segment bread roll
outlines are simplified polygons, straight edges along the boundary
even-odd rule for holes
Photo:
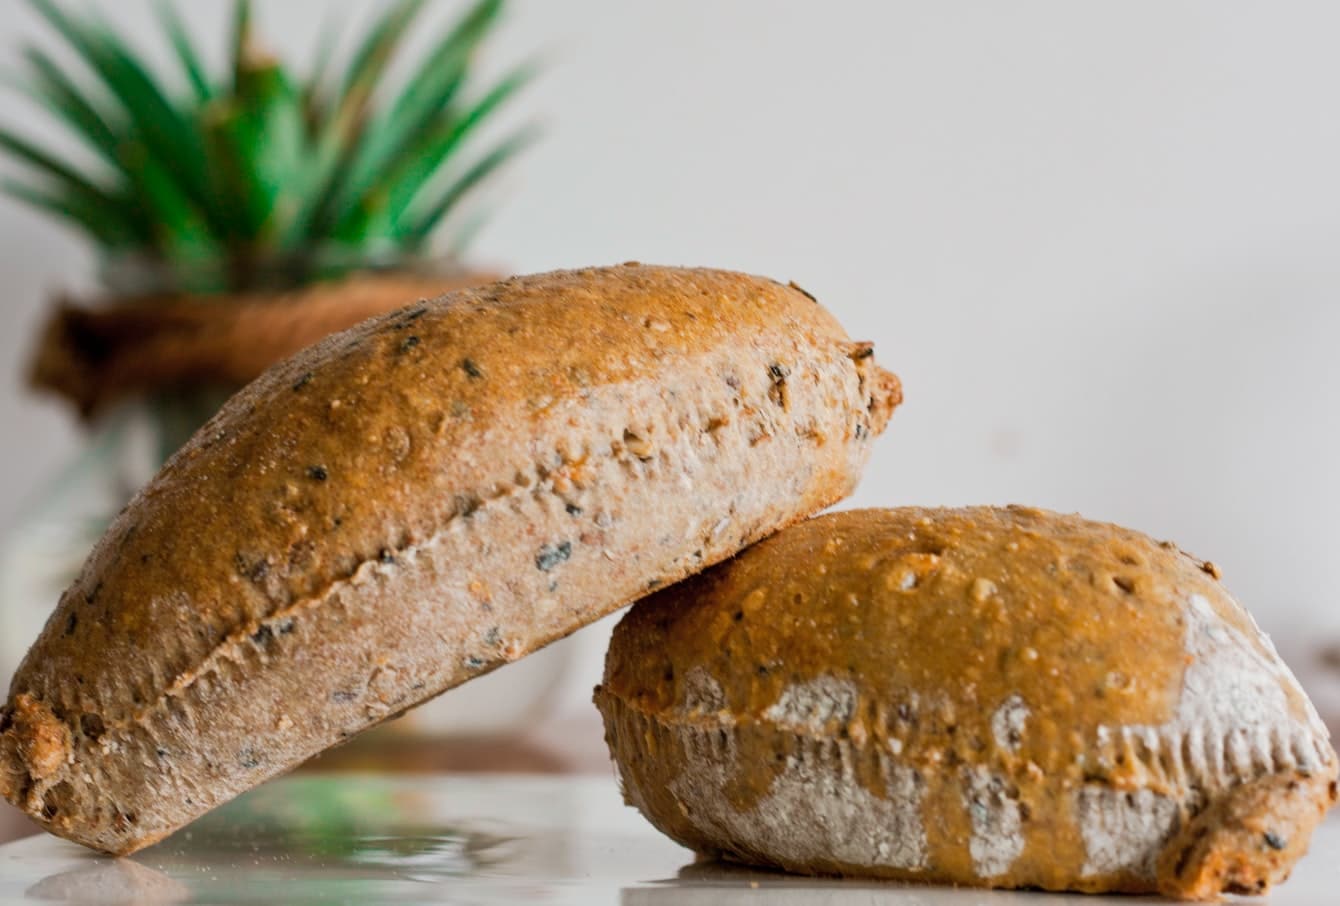
[[[872,876],[962,884],[1213,898],[1221,892],[1258,892],[1287,876],[1336,794],[1337,759],[1313,708],[1271,645],[1220,584],[1216,568],[1132,531],[1030,508],[867,510],[820,517],[776,534],[730,561],[638,603],[616,628],[597,700],[628,801],[676,841],[705,854],[799,872]]]
[[[629,265],[520,278],[420,303],[338,334],[267,372],[230,401],[126,508],[101,539],[18,672],[0,718],[0,792],[53,832],[100,850],[123,855],[156,841],[212,807],[377,722],[573,631],[655,588],[693,572],[848,494],[899,396],[898,383],[805,292],[767,280],[726,272]]]

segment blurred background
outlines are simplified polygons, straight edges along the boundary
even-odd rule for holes
[[[482,185],[475,205],[488,215],[462,259],[469,268],[513,273],[627,260],[734,268],[796,281],[812,292],[905,381],[905,399],[851,506],[1024,502],[1128,524],[1218,562],[1230,587],[1275,639],[1329,717],[1340,713],[1340,619],[1333,559],[1340,542],[1340,413],[1340,207],[1339,6],[1329,3],[1175,2],[1140,4],[728,0],[653,4],[600,0],[514,0],[477,56],[481,87],[538,51],[543,70],[476,135],[482,149],[520,124],[539,124],[541,137]],[[98,256],[76,232],[9,200],[0,201],[0,262],[6,310],[1,340],[0,518],[19,550],[55,494],[50,483],[89,449],[90,436],[67,403],[29,393],[26,374],[55,296],[99,291]],[[590,704],[610,621],[565,641],[532,681],[554,690],[537,703],[548,721],[572,719],[590,743],[579,763],[598,761],[600,738]],[[255,30],[280,57],[306,73],[325,17],[344,22],[346,53],[386,3],[257,1]],[[181,88],[153,5],[139,0],[68,1],[69,10],[100,10]],[[26,1],[0,0],[0,70],[13,70],[30,41],[72,60]],[[177,3],[209,67],[227,65],[230,3]],[[20,93],[0,92],[0,123],[62,150],[77,143]],[[465,4],[430,2],[407,36],[407,60],[428,47]],[[492,732],[467,712],[513,693],[496,686],[443,724]],[[5,160],[4,174],[28,172]]]

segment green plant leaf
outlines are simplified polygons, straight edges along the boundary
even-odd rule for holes
[[[44,173],[64,190],[109,205],[115,204],[111,194],[75,170],[72,166],[45,150],[6,129],[0,128],[0,147],[31,167]]]
[[[143,236],[128,228],[115,210],[59,189],[46,190],[9,180],[5,180],[0,183],[0,190],[23,203],[43,211],[84,231],[100,246],[113,250],[131,248],[143,243]]]
[[[203,64],[177,11],[174,0],[157,0],[156,7],[166,33],[176,53],[179,62],[192,87],[199,102],[206,103],[214,96],[214,90],[205,72]]]
[[[353,57],[340,93],[342,106],[361,111],[370,98],[406,31],[423,7],[423,0],[397,0],[372,29]]]
[[[434,125],[397,159],[395,165],[387,168],[379,181],[337,230],[336,235],[348,242],[364,232],[376,235],[396,235],[396,225],[419,193],[466,139],[488,116],[533,79],[539,70],[538,64],[531,62],[515,69],[464,112],[459,114],[439,114]]]
[[[119,101],[147,152],[158,158],[167,172],[177,180],[183,195],[192,200],[207,220],[219,225],[205,163],[203,143],[194,125],[166,97],[145,67],[106,26],[91,26],[69,19],[52,0],[29,0],[33,6],[72,46],[102,80],[109,93]]]
[[[233,0],[230,71],[212,78],[174,0],[155,0],[161,28],[173,52],[172,79],[161,79],[144,54],[96,13],[71,15],[60,0],[28,0],[37,15],[67,43],[94,78],[75,78],[52,56],[35,47],[25,49],[24,91],[100,158],[92,171],[13,130],[0,130],[0,152],[39,174],[38,180],[10,187],[10,194],[81,229],[106,249],[125,250],[180,287],[215,289],[341,273],[381,256],[414,251],[472,190],[531,139],[514,135],[477,160],[462,151],[498,108],[534,75],[534,67],[522,67],[473,100],[472,57],[499,17],[505,0],[471,0],[407,70],[407,78],[390,93],[382,88],[393,61],[426,3],[422,0],[392,0],[383,5],[344,64],[334,52],[336,30],[325,29],[309,79],[297,80],[255,42],[251,0]]]
[[[281,65],[258,44],[252,29],[252,8],[249,0],[235,0],[233,9],[232,94],[207,108],[201,124],[217,196],[228,200],[228,236],[234,257],[253,258],[258,247],[264,244],[277,198],[302,175],[298,163],[303,153],[304,132],[296,95]]]
[[[26,48],[24,55],[33,73],[32,93],[62,119],[80,137],[93,149],[97,151],[111,164],[120,167],[118,131],[73,83],[48,55],[35,48]]]
[[[234,77],[234,92],[239,95],[244,93],[243,83],[252,53],[252,10],[250,0],[235,0],[233,12],[233,31],[231,60]]]
[[[375,120],[342,182],[339,198],[333,205],[336,223],[345,223],[389,169],[414,152],[417,141],[452,99],[463,83],[470,56],[496,19],[502,7],[501,0],[478,0],[442,38],[410,77],[389,111]]]
[[[538,138],[539,132],[534,126],[528,126],[502,141],[439,194],[437,198],[424,206],[421,213],[411,215],[408,227],[400,229],[400,236],[412,246],[421,245],[447,214],[465,197],[496,170]]]
[[[461,260],[491,217],[491,211],[472,211],[467,214],[461,223],[454,227],[448,244],[443,251],[447,259]]]
[[[63,118],[123,174],[135,191],[132,199],[118,198],[115,202],[99,200],[98,207],[108,208],[114,203],[120,206],[123,219],[135,224],[135,230],[146,246],[168,252],[174,249],[190,251],[206,246],[199,215],[192,210],[189,202],[138,140],[126,137],[123,124],[109,125],[102,115],[73,85],[59,68],[41,52],[31,48],[27,55],[37,75],[37,89]]]
[[[306,241],[326,239],[335,220],[334,211],[342,182],[356,156],[365,132],[365,112],[373,93],[403,36],[423,5],[423,0],[397,0],[371,30],[353,57],[334,105],[316,137],[311,170],[302,200],[283,237],[282,246],[291,249]]]
[[[407,80],[390,112],[389,120],[393,122],[407,119],[411,122],[423,121],[427,114],[441,108],[450,96],[443,100],[441,95],[460,83],[460,72],[486,35],[497,23],[504,6],[503,0],[477,0],[474,6],[467,10],[443,36]]]
[[[198,208],[183,192],[175,176],[153,156],[146,154],[136,168],[137,178],[137,200],[152,212],[153,248],[169,260],[180,259],[191,261],[207,260],[218,253],[219,245],[215,238],[217,233],[203,218]]]
[[[310,132],[315,133],[324,117],[326,106],[329,102],[327,80],[327,75],[334,60],[336,47],[339,37],[339,31],[335,18],[326,16],[316,42],[316,48],[311,69],[301,92],[301,98],[304,120]]]
[[[235,201],[239,221],[233,236],[251,246],[263,243],[283,225],[274,221],[283,201],[291,208],[292,189],[301,182],[306,150],[300,99],[281,67],[272,62],[248,65],[241,81],[245,93],[226,106],[215,106],[205,126],[211,162],[225,193]]]

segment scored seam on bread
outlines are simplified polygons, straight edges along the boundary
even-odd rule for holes
[[[261,621],[247,625],[228,636],[203,657],[197,665],[164,690],[152,704],[127,718],[107,724],[107,729],[122,729],[147,719],[160,709],[166,699],[179,695],[191,686],[200,675],[211,672],[213,662],[228,662],[226,652],[246,645],[263,626],[284,621],[300,613],[320,606],[341,589],[365,582],[365,573],[389,569],[379,555],[360,560],[347,574],[331,580],[318,592],[289,603],[269,614]],[[550,493],[567,503],[564,495],[542,485],[558,470],[585,460],[561,457],[561,465],[551,469],[538,461],[533,468],[534,481],[530,483],[515,482],[491,496],[466,493],[457,496],[472,502],[469,508],[453,511],[424,541],[405,543],[390,542],[381,550],[390,552],[396,557],[407,556],[412,557],[436,547],[456,523],[486,508],[502,506],[514,499],[530,494]],[[626,456],[612,451],[602,456],[627,468],[634,468],[635,456]],[[707,436],[711,434],[705,422],[699,433]]]
[[[155,700],[128,717],[105,723],[105,730],[121,729],[140,723],[161,709],[164,701],[185,691],[203,673],[210,672],[212,663],[231,660],[225,653],[243,646],[263,627],[319,606],[340,588],[360,584],[362,573],[382,568],[381,553],[363,558],[342,575],[328,581],[319,591],[282,605],[259,621],[246,624],[227,636],[159,693]],[[564,468],[586,462],[591,456],[572,458],[555,449],[558,464],[552,468],[537,460],[527,475],[534,477],[529,482],[515,482],[491,496],[467,491],[456,496],[468,502],[465,507],[449,514],[424,540],[417,542],[389,541],[380,549],[398,557],[432,549],[459,519],[468,518],[480,509],[504,505],[508,500],[541,490],[543,483]],[[869,343],[850,343],[847,355],[855,367],[860,396],[865,399],[871,434],[881,433],[894,407],[901,401],[901,387],[895,375],[877,368],[872,375],[866,363],[871,361]],[[719,427],[720,414],[705,414],[699,406],[696,426],[674,425],[668,420],[624,426],[622,433],[614,432],[612,441],[590,452],[632,469],[646,458],[631,452],[625,443],[629,437],[674,437],[685,433],[711,437]],[[775,410],[750,407],[734,411],[726,425],[737,431],[751,423],[762,429],[761,434],[770,435],[779,425]],[[799,430],[802,426],[787,418],[788,426]],[[656,452],[657,459],[665,457],[664,447]]]
[[[159,695],[151,706],[107,726],[97,740],[71,740],[69,762],[78,746],[86,750],[111,745],[139,755],[147,767],[160,770],[160,782],[181,793],[191,793],[190,788],[178,784],[175,770],[152,764],[154,747],[174,718],[196,727],[205,701],[216,683],[238,684],[246,678],[247,661],[271,657],[250,643],[261,626],[279,625],[300,612],[314,610],[381,571],[379,559],[365,558],[347,575],[326,585],[320,593],[308,595],[227,636],[193,667],[186,682],[177,682]],[[663,439],[657,454],[650,461],[619,447],[619,429],[603,436],[613,441],[597,446],[601,460],[613,464],[629,481],[647,480],[656,471],[675,468],[670,461],[685,455],[698,456],[704,442],[717,449],[710,423],[719,412],[704,418],[709,408],[700,401],[687,410],[670,406],[653,426],[643,425],[631,432]],[[785,430],[804,436],[808,427],[789,412],[762,406],[743,417],[740,409],[731,410],[731,432],[770,434]],[[509,484],[504,492],[480,500],[479,506],[505,506],[508,501],[552,494],[557,501],[567,502],[548,482],[553,471],[537,462],[526,481]],[[867,371],[857,359],[855,371],[871,434],[890,408],[878,389],[871,390]],[[47,793],[70,779],[59,775],[48,778],[24,778],[29,811],[43,811]],[[453,513],[422,542],[398,550],[403,558],[429,549],[452,531],[465,514]],[[101,828],[135,818],[109,799],[96,807],[99,817],[91,822]],[[81,759],[80,769],[105,786],[107,765],[101,759]],[[701,566],[685,562],[666,578],[677,579]],[[757,525],[741,525],[745,542],[761,537]],[[830,504],[846,492],[835,489],[821,504]],[[394,716],[404,705],[394,704],[379,719]],[[220,787],[216,792],[221,800],[236,791]],[[744,436],[731,441],[734,446],[747,445]],[[632,593],[621,604],[638,597]],[[796,512],[788,522],[804,515]],[[79,726],[70,727],[79,736]],[[505,662],[490,663],[487,669]]]
[[[1266,743],[1250,749],[1251,760],[1243,767],[1231,741],[1239,735],[1214,728],[1196,727],[1186,731],[1176,727],[1120,727],[1120,743],[1105,732],[1092,739],[1096,765],[1123,763],[1138,765],[1154,782],[1193,786],[1208,781],[1224,787],[1276,773],[1296,770],[1304,772],[1317,771],[1332,761],[1326,742],[1293,721],[1274,722],[1256,741]],[[694,732],[709,737],[747,725],[759,726],[774,734],[789,734],[802,741],[838,742],[859,752],[869,748],[883,756],[880,740],[894,739],[893,720],[881,721],[879,733],[863,727],[864,742],[850,732],[839,741],[824,727],[762,719],[737,717],[726,712],[657,714],[601,686],[597,687],[595,699],[604,708],[606,703],[666,730]],[[904,737],[899,740],[908,747],[915,745],[915,737]],[[1106,782],[1100,777],[1090,777],[1087,782]]]
[[[227,636],[202,657],[196,665],[182,674],[149,705],[128,717],[106,724],[105,732],[132,731],[167,715],[170,700],[186,697],[198,683],[238,662],[243,654],[254,649],[253,636],[264,626],[283,623],[299,614],[321,607],[341,591],[362,584],[370,572],[390,571],[378,556],[362,559],[349,573],[326,583],[319,593],[306,596],[270,613],[260,622],[247,625]],[[532,471],[534,481],[513,483],[492,496],[465,493],[458,496],[477,502],[471,508],[453,512],[422,542],[386,546],[398,557],[413,557],[438,545],[454,525],[486,508],[504,506],[513,499],[551,493],[566,504],[566,498],[544,483],[558,470],[590,458],[574,459],[560,455],[561,465],[549,470],[542,462],[536,462]],[[624,448],[616,450],[617,439],[603,447],[601,458],[618,464],[636,481],[641,459]],[[731,419],[730,424],[734,430],[744,430],[747,424],[776,427],[766,410],[756,409],[753,418]],[[10,787],[29,797],[42,795],[48,787],[40,778],[31,778],[29,783],[20,780],[18,788],[10,780]],[[708,427],[712,419],[701,419],[697,431],[684,431],[702,437],[712,437],[713,431]],[[662,445],[657,458],[665,459],[674,443]],[[657,434],[654,427],[644,424],[637,429],[648,435]],[[7,772],[22,778],[25,772]],[[8,795],[8,791],[0,785],[0,793]],[[25,764],[27,759],[19,758],[16,763]],[[56,716],[60,724],[69,724]],[[11,759],[3,759],[6,768]]]
[[[858,786],[856,764],[872,757],[888,789],[899,771],[912,771],[914,788],[924,790],[925,770],[942,771],[943,765],[907,765],[873,735],[860,742],[853,734],[827,733],[821,728],[766,719],[740,718],[725,711],[654,713],[600,685],[593,699],[604,716],[610,749],[622,752],[618,762],[620,787],[626,802],[649,815],[646,804],[638,800],[646,779],[629,782],[622,771],[657,762],[663,749],[676,746],[684,752],[678,779],[661,778],[680,800],[686,824],[677,833],[657,821],[658,826],[683,845],[709,855],[734,857],[746,863],[766,863],[797,871],[736,835],[737,852],[723,851],[720,829],[715,838],[700,837],[699,820],[715,824],[718,819],[698,811],[703,804],[721,799],[721,792],[704,792],[695,787],[704,781],[726,783],[736,769],[735,734],[742,727],[755,728],[778,737],[778,752],[787,751],[787,766],[819,765],[819,776],[835,780],[840,790]],[[1094,867],[1092,874],[1075,879],[1078,890],[1105,874],[1109,880],[1101,889],[1114,892],[1148,893],[1159,864],[1177,862],[1173,883],[1164,882],[1163,892],[1173,896],[1212,897],[1219,890],[1220,878],[1230,876],[1232,869],[1197,861],[1197,847],[1204,848],[1202,825],[1210,811],[1231,809],[1236,796],[1253,796],[1263,784],[1286,783],[1292,788],[1296,778],[1321,778],[1318,772],[1334,762],[1323,743],[1308,739],[1318,761],[1312,761],[1297,747],[1304,741],[1297,733],[1291,740],[1277,724],[1269,763],[1253,763],[1252,770],[1206,777],[1185,775],[1173,785],[1186,791],[1186,799],[1159,793],[1157,786],[1140,788],[1173,808],[1166,831],[1132,865]],[[1082,808],[1087,795],[1107,793],[1131,796],[1120,787],[1100,777],[1088,778],[1076,789],[1075,808]],[[886,867],[901,877],[935,880],[941,876],[922,856],[906,866],[887,861]],[[1222,755],[1229,745],[1225,734],[1183,733],[1182,744],[1168,747],[1175,753],[1187,752],[1197,736],[1218,739],[1221,756],[1202,763],[1233,764],[1234,758]],[[761,832],[769,822],[750,821],[746,812],[738,812],[740,819]],[[722,775],[713,781],[702,773],[710,765],[719,767]],[[881,865],[866,854],[851,864]],[[845,873],[841,859],[832,862],[831,871]],[[920,811],[919,803],[910,801],[902,805]],[[1186,753],[1185,762],[1195,765],[1195,757]],[[1162,763],[1157,759],[1144,766],[1152,769]],[[1178,771],[1184,769],[1183,757],[1177,758]],[[783,772],[773,782],[788,782]],[[899,794],[878,797],[897,801]],[[795,745],[780,743],[789,736]]]

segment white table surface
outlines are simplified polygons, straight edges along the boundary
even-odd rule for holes
[[[523,902],[630,906],[764,904],[943,906],[1007,906],[1161,902],[1156,900],[939,888],[795,877],[694,862],[691,854],[664,838],[620,800],[614,781],[606,777],[435,776],[400,779],[342,775],[293,777],[270,784],[213,813],[165,842],[124,861],[100,857],[45,834],[0,846],[0,902],[143,903],[420,903],[485,904]],[[1340,903],[1340,820],[1328,820],[1292,880],[1266,898],[1241,898],[1243,902],[1295,906]]]

